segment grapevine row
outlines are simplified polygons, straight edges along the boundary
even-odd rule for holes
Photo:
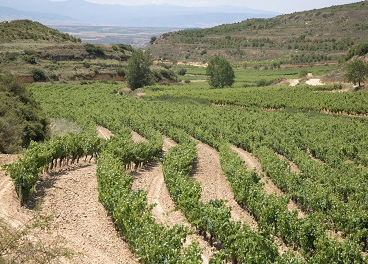
[[[212,107],[195,98],[206,96],[210,98],[222,97],[227,98],[221,94],[231,92],[226,90],[187,89],[180,91],[175,87],[162,88],[161,90],[172,90],[169,97],[163,98],[157,90],[157,95],[147,99],[116,96],[117,85],[97,84],[80,87],[60,85],[49,87],[36,87],[32,89],[41,101],[42,97],[43,106],[52,117],[64,116],[84,124],[92,120],[105,126],[116,132],[123,122],[127,124],[134,122],[152,126],[161,131],[160,127],[168,132],[173,127],[180,128],[196,138],[218,149],[218,141],[222,139],[253,153],[261,160],[264,168],[272,179],[307,211],[312,215],[319,216],[328,227],[343,231],[347,239],[364,249],[367,244],[368,232],[366,216],[368,195],[367,182],[368,148],[367,119],[327,115],[311,112],[299,111],[308,100],[317,96],[333,100],[341,99],[338,103],[344,105],[344,100],[339,97],[347,96],[354,100],[352,107],[364,105],[365,95],[349,94],[335,95],[337,94],[308,91],[306,95],[290,87],[275,88],[275,92],[282,94],[289,104],[295,104],[295,108],[282,111],[266,111],[256,108]],[[250,88],[243,91],[231,90],[239,100],[252,102],[254,96],[265,105],[278,97],[268,88],[256,89]],[[295,175],[286,172],[284,161],[278,161],[273,151],[283,155],[298,165],[302,173]],[[315,162],[309,155],[316,157],[325,163]],[[335,249],[326,247],[326,251]],[[318,110],[322,106],[319,102]],[[306,102],[301,102],[300,97]],[[298,99],[294,98],[298,94]],[[355,238],[350,238],[350,234]]]
[[[325,232],[326,228],[323,223],[323,216],[316,214],[312,214],[303,218],[298,218],[296,211],[289,212],[287,208],[288,196],[282,197],[278,197],[271,195],[267,195],[259,181],[260,178],[255,171],[250,171],[246,170],[245,164],[237,154],[232,151],[228,145],[222,145],[220,149],[221,160],[221,164],[226,175],[231,185],[238,203],[251,212],[257,220],[259,228],[265,233],[278,236],[289,246],[300,248],[309,262],[314,263],[324,263],[328,262],[339,263],[347,263],[351,261],[359,263],[363,261],[360,251],[359,246],[352,241],[347,240],[343,243],[340,243],[335,240],[328,237]]]
[[[81,157],[90,155],[90,161],[94,155],[96,157],[101,150],[103,140],[91,133],[81,133],[77,134],[71,134],[65,137],[57,137],[50,141],[42,145],[32,141],[28,149],[20,159],[16,162],[6,166],[5,168],[10,175],[14,183],[21,204],[30,199],[34,191],[40,173],[45,169],[52,169],[58,165],[62,166],[63,162],[68,164],[69,160],[73,163],[78,162]]]
[[[116,138],[114,143],[108,145],[99,157],[97,171],[99,195],[99,199],[114,220],[116,227],[123,236],[139,259],[140,263],[201,263],[201,257],[198,245],[193,243],[187,247],[183,248],[183,243],[187,235],[188,231],[184,226],[177,225],[170,229],[167,228],[161,224],[157,224],[151,213],[153,205],[148,205],[147,201],[146,192],[141,190],[137,191],[132,191],[132,184],[133,178],[125,172],[125,156],[134,156],[134,154],[126,155],[136,144],[131,142],[132,146],[128,146],[126,140],[121,140],[121,146]],[[143,142],[148,150],[152,145]],[[124,135],[120,137],[124,139]],[[155,155],[159,152],[155,151]]]
[[[196,148],[194,143],[187,137],[183,136],[183,132],[179,137],[179,129],[171,128],[169,133],[175,135],[176,139],[180,139],[184,142],[169,150],[163,162],[163,168],[165,181],[169,191],[173,199],[187,218],[205,238],[209,240],[211,244],[217,243],[221,244],[222,250],[216,254],[211,261],[215,263],[222,261],[231,261],[234,263],[272,263],[283,260],[278,254],[277,249],[273,242],[260,234],[251,230],[250,227],[245,224],[230,221],[230,208],[224,206],[224,202],[220,200],[212,200],[207,203],[200,202],[201,189],[199,184],[190,178],[190,174],[193,166],[196,161]]]

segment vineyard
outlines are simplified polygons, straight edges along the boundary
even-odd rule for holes
[[[147,87],[145,96],[119,95],[120,84],[98,83],[80,85],[56,84],[31,85],[30,89],[49,117],[56,119],[66,118],[84,128],[84,132],[63,137],[55,137],[43,144],[33,143],[18,162],[5,166],[22,201],[31,198],[40,173],[67,164],[96,160],[99,201],[103,204],[121,236],[140,263],[367,263],[368,237],[368,120],[363,117],[340,115],[344,113],[354,115],[368,113],[367,94],[363,92],[329,92],[342,87],[338,85],[258,87],[242,88],[236,83],[236,88],[210,89],[207,83],[192,83],[184,85],[158,86]],[[161,163],[164,183],[176,210],[181,212],[184,223],[167,223],[157,220],[154,203],[149,202],[148,191],[138,188],[139,171],[152,165],[153,161]],[[110,139],[97,137],[96,126],[106,127],[114,134]],[[132,140],[132,130],[142,136],[145,140]],[[204,154],[212,162],[206,167],[201,164]],[[176,142],[164,147],[168,138]],[[214,185],[224,185],[222,191]]]

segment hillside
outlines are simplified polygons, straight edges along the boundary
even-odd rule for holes
[[[22,81],[29,82],[35,80],[44,81],[42,80],[58,81],[104,79],[121,78],[117,73],[124,63],[129,57],[133,49],[130,45],[121,44],[115,45],[102,45],[84,44],[78,39],[68,34],[60,32],[45,26],[39,23],[28,20],[17,20],[19,21],[5,22],[0,23],[0,72],[6,72],[20,77]]]
[[[0,23],[0,43],[18,42],[22,40],[32,41],[36,41],[38,42],[42,41],[53,42],[72,42],[74,43],[81,42],[80,40],[66,33],[62,33],[58,31],[45,26],[40,23],[27,20],[16,20],[11,22],[7,22],[7,21]]]
[[[234,24],[227,24],[207,29],[185,30],[164,34],[149,48],[157,59],[176,61],[207,61],[213,54],[220,54],[234,61],[259,60],[268,60],[281,59],[285,62],[296,63],[304,63],[337,61],[344,56],[352,45],[368,41],[367,31],[368,27],[368,1],[364,1],[356,3],[284,15],[266,19],[250,19]]]

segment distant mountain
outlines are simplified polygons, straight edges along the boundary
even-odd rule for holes
[[[36,20],[41,22],[46,21],[71,21],[75,20],[73,18],[58,14],[47,13],[43,12],[29,11],[22,11],[12,8],[0,6],[0,21],[18,20],[25,19]]]
[[[0,10],[0,20],[18,19],[49,20],[52,25],[52,20],[62,21],[66,24],[75,24],[76,20],[81,24],[121,26],[130,27],[178,27],[182,28],[197,27],[209,27],[226,23],[233,23],[245,20],[249,18],[267,18],[277,16],[277,13],[261,10],[257,10],[244,7],[225,6],[207,7],[188,7],[168,5],[152,5],[130,6],[102,4],[91,3],[83,0],[70,0],[59,2],[54,2],[47,0],[2,0]]]

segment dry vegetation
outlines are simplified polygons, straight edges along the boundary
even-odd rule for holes
[[[80,40],[42,25],[36,22],[25,20],[6,22],[0,23],[0,34],[1,38],[0,45],[0,72],[6,72],[23,77],[22,80],[32,82],[32,80],[24,77],[32,77],[37,81],[43,81],[47,80],[54,81],[85,80],[115,79],[120,80],[125,76],[121,69],[133,50],[132,46],[123,44],[111,45],[97,45],[80,43]],[[40,72],[43,78],[38,79],[34,71]]]
[[[157,59],[176,61],[206,61],[215,54],[220,54],[234,61],[255,60],[270,60],[281,59],[285,62],[298,63],[308,63],[337,61],[344,56],[352,45],[363,42],[368,42],[366,33],[368,22],[368,4],[365,0],[357,3],[283,15],[268,19],[250,19],[235,24],[221,25],[210,29],[187,30],[164,34],[150,48]]]

